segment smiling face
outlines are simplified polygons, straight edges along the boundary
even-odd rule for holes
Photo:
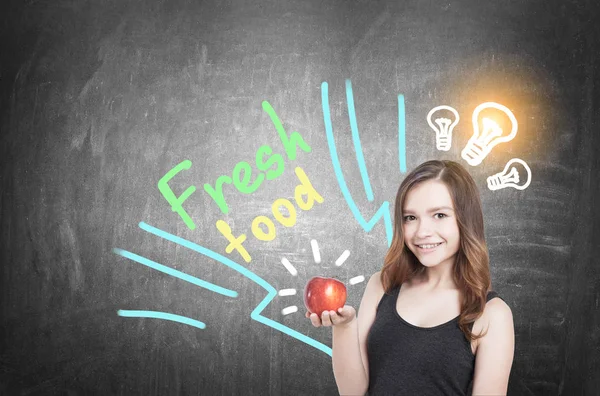
[[[452,266],[460,246],[460,233],[451,196],[445,184],[436,180],[428,180],[414,186],[406,196],[402,213],[402,222],[405,244],[413,253],[422,265],[427,267],[446,266]]]

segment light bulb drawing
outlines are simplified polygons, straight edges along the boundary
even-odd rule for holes
[[[454,108],[445,105],[441,105],[431,109],[427,116],[427,121],[429,125],[436,133],[436,148],[441,151],[449,151],[451,147],[453,130],[459,121],[459,114]],[[442,110],[449,110],[454,116],[454,120],[449,118],[441,117],[434,118],[434,114]]]
[[[493,191],[508,187],[512,187],[519,190],[523,190],[528,187],[531,181],[531,171],[526,162],[518,158],[512,158],[506,165],[502,172],[493,175],[487,178],[487,184],[489,189]],[[524,173],[522,169],[520,173],[516,167],[512,165],[519,164],[525,169]]]
[[[462,158],[471,166],[475,166],[479,165],[497,144],[510,141],[516,136],[518,128],[518,123],[512,112],[506,107],[500,104],[493,102],[486,102],[477,106],[473,113],[472,118],[474,133],[467,143],[461,154]],[[505,129],[501,128],[499,124],[491,118],[485,117],[481,118],[482,127],[480,127],[480,114],[483,110],[491,108],[496,109],[506,114],[510,120],[511,124],[511,128],[510,133],[506,133]]]

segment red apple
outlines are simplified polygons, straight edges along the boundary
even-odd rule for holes
[[[346,301],[347,294],[346,285],[337,279],[317,276],[310,279],[306,285],[304,291],[304,303],[309,312],[315,313],[320,317],[323,311],[328,310],[333,310],[337,311],[337,309],[343,307]]]

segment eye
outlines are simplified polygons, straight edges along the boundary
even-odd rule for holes
[[[403,219],[406,222],[410,221],[414,219],[414,216],[410,215],[406,215],[408,216],[404,216]]]
[[[439,218],[443,218],[448,216],[443,213],[436,213],[434,216],[440,215],[442,217],[437,217]]]

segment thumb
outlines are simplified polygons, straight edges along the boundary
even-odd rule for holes
[[[337,312],[339,319],[337,324],[346,324],[352,321],[356,317],[355,312],[353,307],[347,305],[343,307],[338,309]]]
[[[349,316],[351,313],[351,311],[350,306],[346,305],[338,309],[338,314],[339,312],[340,316],[345,317]]]

